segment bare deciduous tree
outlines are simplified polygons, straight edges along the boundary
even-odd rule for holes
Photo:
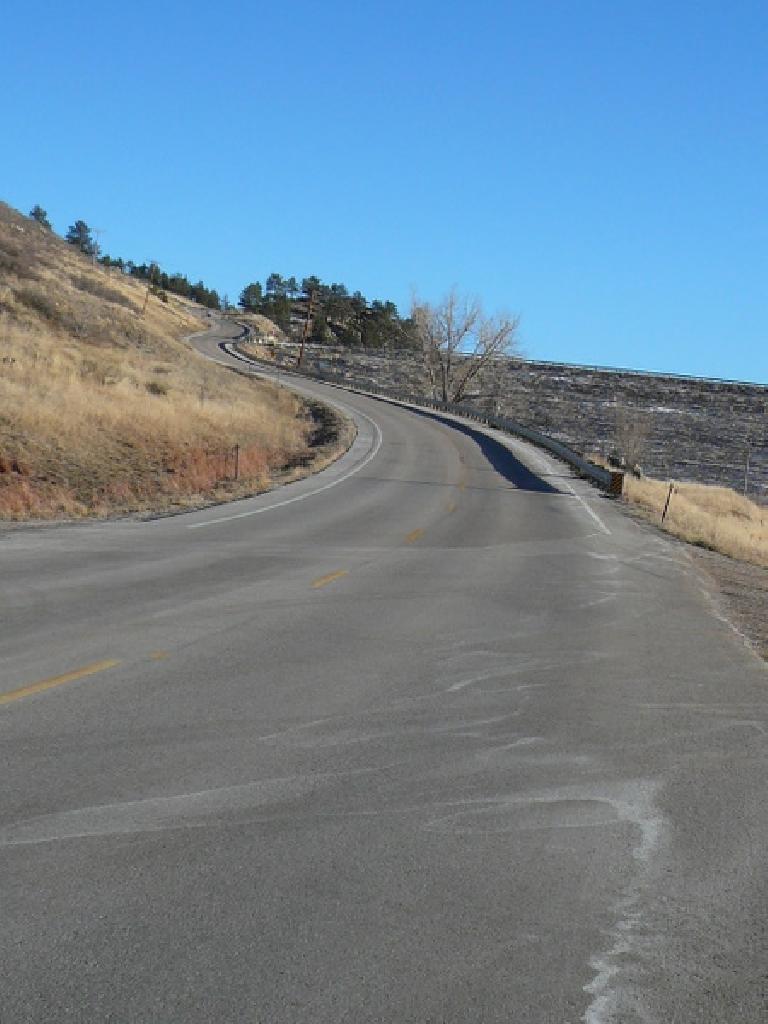
[[[633,471],[639,470],[639,465],[645,454],[650,433],[650,419],[648,415],[640,410],[618,407],[615,412],[615,436],[617,461]]]
[[[411,317],[422,348],[426,375],[434,397],[445,402],[459,402],[465,396],[468,386],[488,364],[498,357],[511,355],[518,351],[517,334],[521,317],[505,313],[486,317],[477,299],[461,295],[453,288],[440,303],[434,306],[414,299],[411,310]]]

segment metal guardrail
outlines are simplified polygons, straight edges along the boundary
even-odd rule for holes
[[[568,371],[572,370],[623,376],[651,377],[657,379],[668,379],[675,382],[679,381],[712,384],[734,385],[742,387],[753,388],[768,392],[768,383],[751,380],[702,375],[671,371],[645,369],[597,364],[568,363],[552,360],[517,357],[510,357],[510,361],[523,367],[542,368],[550,367],[557,370]],[[338,350],[340,345],[314,343],[313,348],[330,352]],[[299,343],[288,342],[295,347],[299,347]],[[236,321],[239,326],[248,326]],[[404,350],[413,353],[413,349]]]
[[[521,438],[544,449],[569,465],[582,477],[590,480],[611,495],[620,496],[623,489],[624,473],[603,468],[594,464],[560,442],[508,418],[490,415],[462,404],[441,402],[426,398],[419,398],[377,389],[367,390],[353,387],[348,389],[354,392],[393,401],[399,404],[449,413],[487,426]]]
[[[598,466],[557,440],[505,417],[491,415],[459,403],[446,403],[423,397],[416,397],[387,389],[355,387],[333,375],[304,368],[300,371],[279,366],[280,373],[302,376],[335,386],[351,392],[417,408],[426,408],[459,416],[521,438],[545,450],[570,466],[582,477],[597,485],[611,496],[621,496],[623,489],[624,473]],[[239,324],[245,329],[235,342],[246,342],[254,337],[252,330],[248,325]],[[253,362],[232,344],[223,346],[229,353],[248,362]]]

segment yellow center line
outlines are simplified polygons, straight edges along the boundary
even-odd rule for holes
[[[456,509],[457,505],[452,501],[447,503],[447,511],[449,514],[453,513]]]
[[[24,698],[97,673],[115,667],[121,663],[116,660],[102,660],[61,675],[47,678],[0,695],[0,705]]]
[[[405,544],[412,544],[419,540],[424,534],[424,530],[419,528],[418,527],[405,536]]]
[[[313,588],[318,589],[323,587],[336,580],[346,576],[349,574],[347,570],[340,570],[335,572],[330,573],[315,580],[311,584]]]
[[[158,650],[150,654],[150,658],[153,660],[163,660],[169,657],[169,651]]]

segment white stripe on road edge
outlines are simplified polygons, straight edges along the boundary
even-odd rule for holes
[[[494,429],[486,431],[480,426],[479,431],[493,437],[499,443],[511,451],[509,441],[525,446],[531,460],[538,464],[541,471],[548,475],[552,467],[536,451],[532,450],[532,444]],[[589,505],[584,498],[577,493],[568,481],[563,480],[563,484],[567,489],[567,496],[572,496],[580,503],[605,534],[611,536],[612,532],[599,516]],[[398,406],[419,411],[426,408],[415,403],[411,403],[396,399],[390,399],[384,396],[382,400]],[[460,415],[442,412],[438,409],[435,413],[438,417],[442,415],[444,421],[460,422],[464,419]]]
[[[605,534],[613,535],[610,529],[590,506],[583,497],[576,492],[568,480],[563,479],[562,484],[566,487],[568,491],[584,508]],[[536,462],[543,472],[548,473],[551,468],[537,452],[529,452],[531,459]]]
[[[370,422],[378,433],[379,439],[375,449],[363,463],[347,475],[334,482],[305,495],[293,498],[258,510],[191,525],[187,528],[196,528],[243,517],[258,514],[311,496],[347,479],[366,465],[373,458],[381,444],[381,432],[376,423],[363,413],[357,413]],[[569,494],[577,500],[605,534],[611,536],[612,532],[599,516],[591,507],[582,496],[577,493],[567,480],[562,481]],[[230,357],[259,368],[256,372],[261,369],[261,365],[238,352],[230,342],[224,344],[224,350]],[[545,473],[549,473],[551,468],[537,452],[530,451],[529,455]],[[418,405],[402,402],[395,400],[394,404],[420,409]],[[227,365],[224,361],[208,356],[206,357],[212,361]],[[349,409],[339,403],[332,403],[350,413]],[[262,371],[261,376],[271,376]]]
[[[356,410],[352,410],[340,403],[332,403],[338,408],[352,416],[357,415],[363,418],[373,427],[375,440],[374,446],[365,459],[349,472],[323,486],[306,493],[256,509],[208,520],[201,523],[189,524],[187,529],[195,529],[227,522],[253,516],[301,501],[328,490],[344,482],[367,466],[377,454],[381,446],[383,439],[381,428],[375,421],[365,414]]]
[[[591,507],[583,497],[579,495],[567,481],[563,481],[568,490],[584,508],[606,535],[612,535],[612,532],[595,511]]]

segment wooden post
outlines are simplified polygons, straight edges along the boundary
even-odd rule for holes
[[[239,453],[240,447],[237,443],[234,448],[235,460],[235,480],[239,480]]]
[[[305,344],[308,339],[310,328],[313,308],[314,294],[314,290],[310,290],[309,295],[307,314],[302,334],[300,350],[297,362],[297,368],[301,367],[303,363]]]
[[[674,483],[670,482],[669,488],[666,500],[662,514],[661,519],[661,523],[663,524],[665,520],[668,510],[670,504],[671,498],[674,488]]]

